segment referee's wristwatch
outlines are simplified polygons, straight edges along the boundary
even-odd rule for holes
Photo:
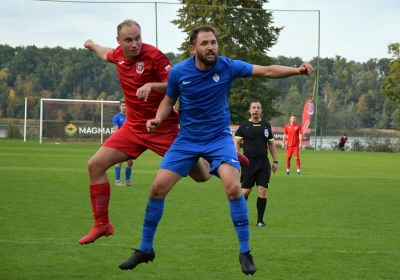
[[[279,161],[273,161],[273,163],[279,164]]]

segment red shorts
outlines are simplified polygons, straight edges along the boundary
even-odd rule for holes
[[[294,146],[292,147],[287,147],[286,152],[286,156],[287,158],[291,157],[294,152],[294,154],[295,158],[299,158],[299,146]]]
[[[153,133],[141,132],[131,132],[127,127],[122,126],[119,130],[110,136],[102,145],[122,152],[130,155],[132,159],[136,159],[145,151],[149,149],[162,157],[170,147],[175,139],[179,130],[178,128],[168,133],[162,132],[164,133],[151,132]]]

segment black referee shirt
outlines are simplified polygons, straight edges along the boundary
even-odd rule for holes
[[[235,134],[234,138],[236,139],[238,138],[243,140],[243,148],[245,157],[260,158],[264,158],[268,156],[268,141],[274,139],[270,123],[266,121],[262,120],[257,123],[250,122],[252,121],[243,122],[239,127]]]

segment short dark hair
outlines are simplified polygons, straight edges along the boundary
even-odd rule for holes
[[[198,37],[198,34],[201,32],[211,32],[213,33],[215,37],[217,37],[216,33],[216,29],[214,27],[207,25],[203,26],[201,26],[193,29],[190,33],[189,40],[190,38],[190,43],[191,45],[195,45]]]

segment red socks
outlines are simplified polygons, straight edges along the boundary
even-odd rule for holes
[[[296,159],[296,165],[297,169],[300,169],[300,159]]]
[[[91,198],[92,210],[96,225],[97,224],[106,225],[109,223],[108,210],[108,206],[110,198],[110,184],[108,183],[103,183],[105,184],[90,185],[90,196]]]
[[[287,158],[286,161],[286,169],[290,169],[290,162],[291,158]]]

